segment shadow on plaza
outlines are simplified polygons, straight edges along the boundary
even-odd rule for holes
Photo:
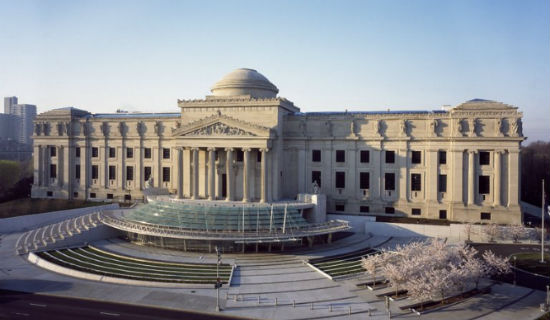
[[[60,281],[55,281],[35,279],[7,279],[0,282],[0,289],[5,290],[10,290],[23,292],[36,293],[47,293],[51,292],[64,291],[72,288],[73,286],[72,282]]]

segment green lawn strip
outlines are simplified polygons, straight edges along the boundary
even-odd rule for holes
[[[351,266],[336,267],[327,269],[320,269],[323,271],[327,273],[336,272],[346,270],[354,270],[352,269],[365,270],[359,265],[353,265]]]
[[[545,254],[544,256],[545,262],[543,263],[540,262],[541,258],[540,252],[533,252],[531,253],[517,253],[511,256],[510,262],[513,266],[514,264],[513,256],[516,256],[515,266],[519,269],[534,273],[545,276],[550,276],[550,254]]]
[[[319,258],[310,259],[309,262],[312,263],[318,264],[319,263],[329,262],[332,260],[345,260],[345,259],[350,257],[352,258],[360,256],[364,256],[372,254],[377,252],[377,250],[371,249],[364,249],[345,254],[330,256]]]
[[[164,274],[160,274],[146,271],[133,271],[121,268],[114,267],[105,265],[93,260],[89,259],[81,258],[77,256],[71,255],[71,253],[65,250],[56,251],[50,253],[61,260],[67,260],[71,263],[79,265],[93,269],[97,269],[101,271],[108,272],[115,274],[119,274],[130,275],[138,277],[150,277],[154,275],[154,278],[160,278],[168,280],[173,279],[184,279],[195,278],[190,276],[183,277],[178,275]],[[197,278],[207,280],[212,279],[208,277],[199,277]],[[215,275],[211,278],[215,279]]]
[[[61,265],[70,269],[78,270],[83,272],[116,277],[144,281],[167,282],[183,283],[194,284],[208,284],[215,283],[215,279],[201,280],[177,279],[171,279],[151,277],[145,277],[137,276],[130,274],[115,273],[110,270],[100,270],[96,268],[91,268],[87,265],[77,264],[58,257],[54,253],[56,252],[42,252],[37,254],[39,256],[55,264]]]
[[[131,260],[117,258],[109,256],[98,254],[96,252],[82,248],[77,248],[79,249],[74,249],[76,252],[94,259],[103,260],[101,261],[111,262],[127,266],[143,268],[145,267],[154,269],[159,270],[163,270],[168,272],[173,271],[187,271],[191,270],[197,273],[216,273],[216,267],[203,268],[201,264],[193,265],[187,265],[183,264],[176,267],[175,265],[165,266],[157,264],[151,264],[143,263]],[[231,267],[224,267],[220,266],[219,273],[231,273]]]
[[[368,254],[350,256],[342,259],[343,258],[334,258],[330,260],[326,260],[321,262],[311,262],[311,259],[310,262],[311,264],[318,265],[326,265],[331,264],[335,262],[339,262],[356,261],[360,260],[365,257],[372,255],[374,253],[366,253]]]
[[[335,261],[332,263],[331,264],[317,265],[313,264],[317,267],[322,268],[330,268],[344,266],[356,265],[361,264],[361,260],[354,260],[352,261]]]
[[[321,270],[324,272],[330,274],[342,273],[343,271],[344,273],[351,272],[361,272],[366,271],[361,267],[347,267],[349,268],[345,268],[326,270]]]
[[[216,269],[216,265],[214,264],[187,263],[166,262],[154,260],[150,260],[128,256],[124,256],[112,253],[90,246],[82,248],[85,250],[88,250],[97,254],[100,255],[120,260],[120,259],[124,259],[131,262],[137,262],[150,265],[169,266],[174,266],[178,267],[185,266],[196,267],[200,267],[205,269],[209,268]],[[227,264],[220,264],[220,270],[223,268],[232,269],[231,265]]]
[[[338,276],[344,275],[355,274],[364,272],[364,270],[354,269],[350,270],[342,271],[338,272],[334,272],[328,273],[329,275],[333,277]]]
[[[77,249],[67,249],[71,256],[79,257],[77,259],[88,259],[95,262],[100,264],[127,268],[135,270],[145,270],[158,273],[173,274],[183,276],[189,276],[194,277],[199,275],[203,276],[207,276],[216,275],[215,271],[210,271],[206,272],[201,270],[196,270],[189,268],[183,268],[167,270],[166,269],[154,268],[147,266],[138,265],[134,264],[130,264],[119,261],[109,261],[96,257],[83,254]],[[229,276],[229,273],[225,272],[220,272],[220,275],[225,275]]]

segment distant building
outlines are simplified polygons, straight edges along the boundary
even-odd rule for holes
[[[21,143],[28,144],[32,144],[31,137],[33,133],[33,122],[37,114],[36,107],[35,105],[27,104],[18,104],[12,107],[12,114],[18,116],[19,118],[18,138],[16,139]]]
[[[33,131],[33,122],[37,113],[35,105],[27,104],[18,104],[18,97],[4,97],[4,114],[0,114],[0,159],[26,160],[30,158],[32,154],[32,143],[31,139]]]
[[[0,139],[7,140],[11,140],[15,141],[18,140],[18,136],[20,120],[18,116],[11,114],[0,114]]]
[[[14,96],[10,97],[5,97],[4,100],[4,113],[7,114],[13,114],[12,109],[12,107],[18,104],[18,98]]]

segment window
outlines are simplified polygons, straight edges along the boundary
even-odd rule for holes
[[[412,151],[411,156],[411,162],[414,164],[421,164],[421,151]]]
[[[312,162],[321,162],[321,150],[312,150]]]
[[[47,196],[49,197],[53,197],[53,192],[51,191],[47,191]]]
[[[335,211],[339,211],[340,212],[345,211],[345,204],[340,203],[336,203],[335,206]]]
[[[244,157],[244,153],[242,149],[240,149],[236,151],[236,161],[239,162],[243,162]]]
[[[395,174],[393,173],[385,173],[385,190],[395,190]]]
[[[115,158],[116,156],[116,149],[113,147],[109,147],[109,158]]]
[[[52,157],[56,157],[56,147],[52,146],[50,148],[50,156]]]
[[[116,167],[114,166],[109,166],[108,169],[109,172],[108,173],[109,180],[115,180],[116,178]]]
[[[261,151],[258,150],[256,154],[257,154],[257,162],[261,162],[262,155]],[[216,156],[217,158],[217,154],[216,152]]]
[[[129,147],[127,147],[126,150],[126,157],[129,158],[133,158],[133,148]]]
[[[50,164],[50,177],[53,178],[57,178],[57,168],[55,164]]]
[[[79,164],[78,163],[75,167],[75,179],[80,179],[81,168]]]
[[[92,192],[90,194],[90,198],[96,198],[96,193]]]
[[[415,216],[421,215],[421,209],[419,208],[412,208],[411,213],[413,215],[417,215]]]
[[[92,179],[98,179],[98,165],[92,165]]]
[[[321,171],[312,171],[312,182],[313,184],[316,180],[318,186],[321,187]]]
[[[368,213],[369,211],[369,206],[360,206],[360,212],[363,213]]]
[[[447,219],[447,211],[445,210],[439,210],[439,219]]]
[[[385,151],[385,163],[395,163],[395,152],[393,151]]]
[[[336,188],[344,189],[345,187],[345,172],[336,172]]]
[[[162,151],[163,155],[163,159],[170,159],[170,149],[168,148],[163,148]]]
[[[490,165],[490,152],[484,151],[480,152],[479,153],[479,164],[482,165]]]
[[[360,153],[360,162],[363,163],[368,163],[370,160],[370,152],[367,150],[361,150]]]
[[[395,212],[395,208],[393,207],[385,207],[385,213],[388,214],[394,214]]]
[[[131,199],[131,195],[130,194],[126,194],[125,196],[124,194],[124,200],[126,201],[130,201]]]
[[[489,194],[490,192],[490,183],[489,176],[480,175],[479,178],[479,194]]]
[[[481,220],[491,220],[491,213],[487,212],[481,212],[480,217]]]
[[[336,150],[336,162],[345,162],[345,150]]]
[[[149,159],[151,159],[151,148],[144,148],[144,158]]]
[[[447,175],[445,174],[440,174],[438,177],[438,192],[447,192]]]
[[[127,166],[126,169],[126,180],[131,181],[133,181],[133,176],[134,170],[133,170],[134,168],[130,166]]]
[[[97,158],[98,156],[98,148],[96,147],[92,147],[91,152],[92,150],[92,156],[93,158]]]
[[[446,151],[440,151],[438,152],[439,156],[439,164],[446,164]]]
[[[369,172],[360,172],[360,189],[369,189],[370,187],[370,176]]]
[[[151,167],[149,166],[145,166],[144,169],[144,181],[148,181],[150,179],[151,175]]]
[[[80,147],[76,147],[75,150],[75,157],[80,158]]]
[[[107,199],[113,199],[113,194],[112,193],[108,193],[107,195]]]
[[[163,167],[162,170],[162,176],[163,182],[170,182],[170,167]]]
[[[421,191],[421,174],[411,174],[411,191]]]
[[[78,192],[73,192],[73,196],[74,198],[78,198]]]

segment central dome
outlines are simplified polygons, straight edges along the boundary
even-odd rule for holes
[[[277,87],[270,82],[267,78],[255,70],[246,68],[241,68],[233,71],[225,76],[210,89],[214,96],[230,96],[249,95],[254,98],[275,98],[279,91]]]

